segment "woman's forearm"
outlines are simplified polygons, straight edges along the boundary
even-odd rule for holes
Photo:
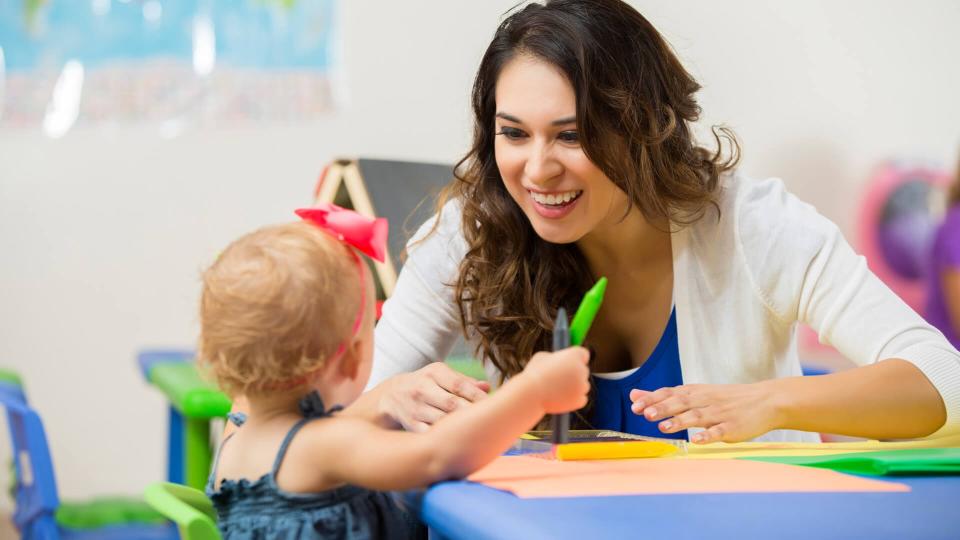
[[[769,384],[784,424],[780,428],[839,434],[876,439],[900,439],[924,437],[937,431],[946,421],[946,409],[938,391],[918,368],[905,360],[889,359],[871,365],[829,375],[772,380],[761,384]]]

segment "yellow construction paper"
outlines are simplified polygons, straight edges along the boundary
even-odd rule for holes
[[[858,452],[924,448],[949,448],[960,447],[960,435],[947,437],[901,441],[880,441],[874,440],[850,442],[815,443],[769,443],[765,442],[719,443],[700,445],[692,444],[688,445],[686,455],[676,457],[684,459],[729,459],[749,457],[788,456],[821,456]]]

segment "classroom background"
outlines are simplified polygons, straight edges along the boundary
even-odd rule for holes
[[[292,209],[310,204],[318,174],[336,156],[357,156],[444,163],[454,163],[466,149],[472,128],[468,100],[473,74],[501,16],[515,0],[374,2],[369,0],[332,1],[335,33],[330,110],[305,121],[190,127],[170,133],[151,126],[77,126],[54,139],[39,126],[0,126],[0,364],[18,371],[45,423],[62,498],[77,498],[109,493],[139,494],[147,484],[164,478],[167,405],[162,395],[146,384],[135,362],[136,352],[147,347],[192,347],[196,338],[199,273],[231,239],[260,225],[292,219]],[[878,166],[891,160],[952,172],[960,145],[959,4],[950,0],[921,2],[807,0],[772,4],[758,0],[729,3],[692,0],[684,2],[631,1],[665,36],[703,87],[699,99],[704,112],[699,128],[722,122],[736,130],[744,149],[741,169],[753,177],[780,176],[793,192],[839,225],[855,244],[858,206]],[[841,369],[844,362],[824,352],[817,360]],[[0,467],[0,485],[7,485],[7,467]],[[6,429],[0,431],[0,446],[8,449]],[[1,496],[3,514],[12,503]]]

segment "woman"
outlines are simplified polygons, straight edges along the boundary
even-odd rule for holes
[[[605,302],[585,343],[591,350],[595,389],[592,404],[579,417],[579,425],[675,437],[689,436],[694,442],[739,441],[764,436],[770,440],[816,440],[810,431],[879,438],[910,438],[957,431],[960,420],[960,354],[876,279],[844,240],[835,225],[786,192],[780,181],[754,182],[735,173],[737,146],[727,130],[713,130],[717,145],[729,141],[731,160],[697,146],[690,130],[700,111],[693,96],[699,88],[655,29],[629,5],[616,0],[559,0],[525,6],[502,22],[482,60],[473,89],[474,143],[460,165],[438,218],[422,227],[376,331],[373,384],[398,374],[380,387],[375,400],[382,413],[409,429],[422,430],[449,411],[483,398],[485,388],[439,364],[461,331],[477,346],[494,383],[520,372],[527,357],[548,347],[557,308],[575,309],[581,295],[600,275],[609,278]],[[796,352],[795,323],[804,322],[861,367],[832,375],[802,378]]]

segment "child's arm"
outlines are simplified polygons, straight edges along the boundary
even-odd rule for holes
[[[446,479],[463,477],[486,464],[509,448],[516,438],[536,424],[545,413],[567,412],[584,406],[589,388],[586,349],[575,347],[555,353],[538,353],[531,359],[523,373],[512,378],[490,397],[442,418],[428,432],[421,434],[386,430],[359,418],[343,417],[330,424],[316,423],[316,430],[310,430],[312,453],[317,459],[312,465],[323,477],[323,484],[349,483],[377,490],[397,490],[423,486]]]

